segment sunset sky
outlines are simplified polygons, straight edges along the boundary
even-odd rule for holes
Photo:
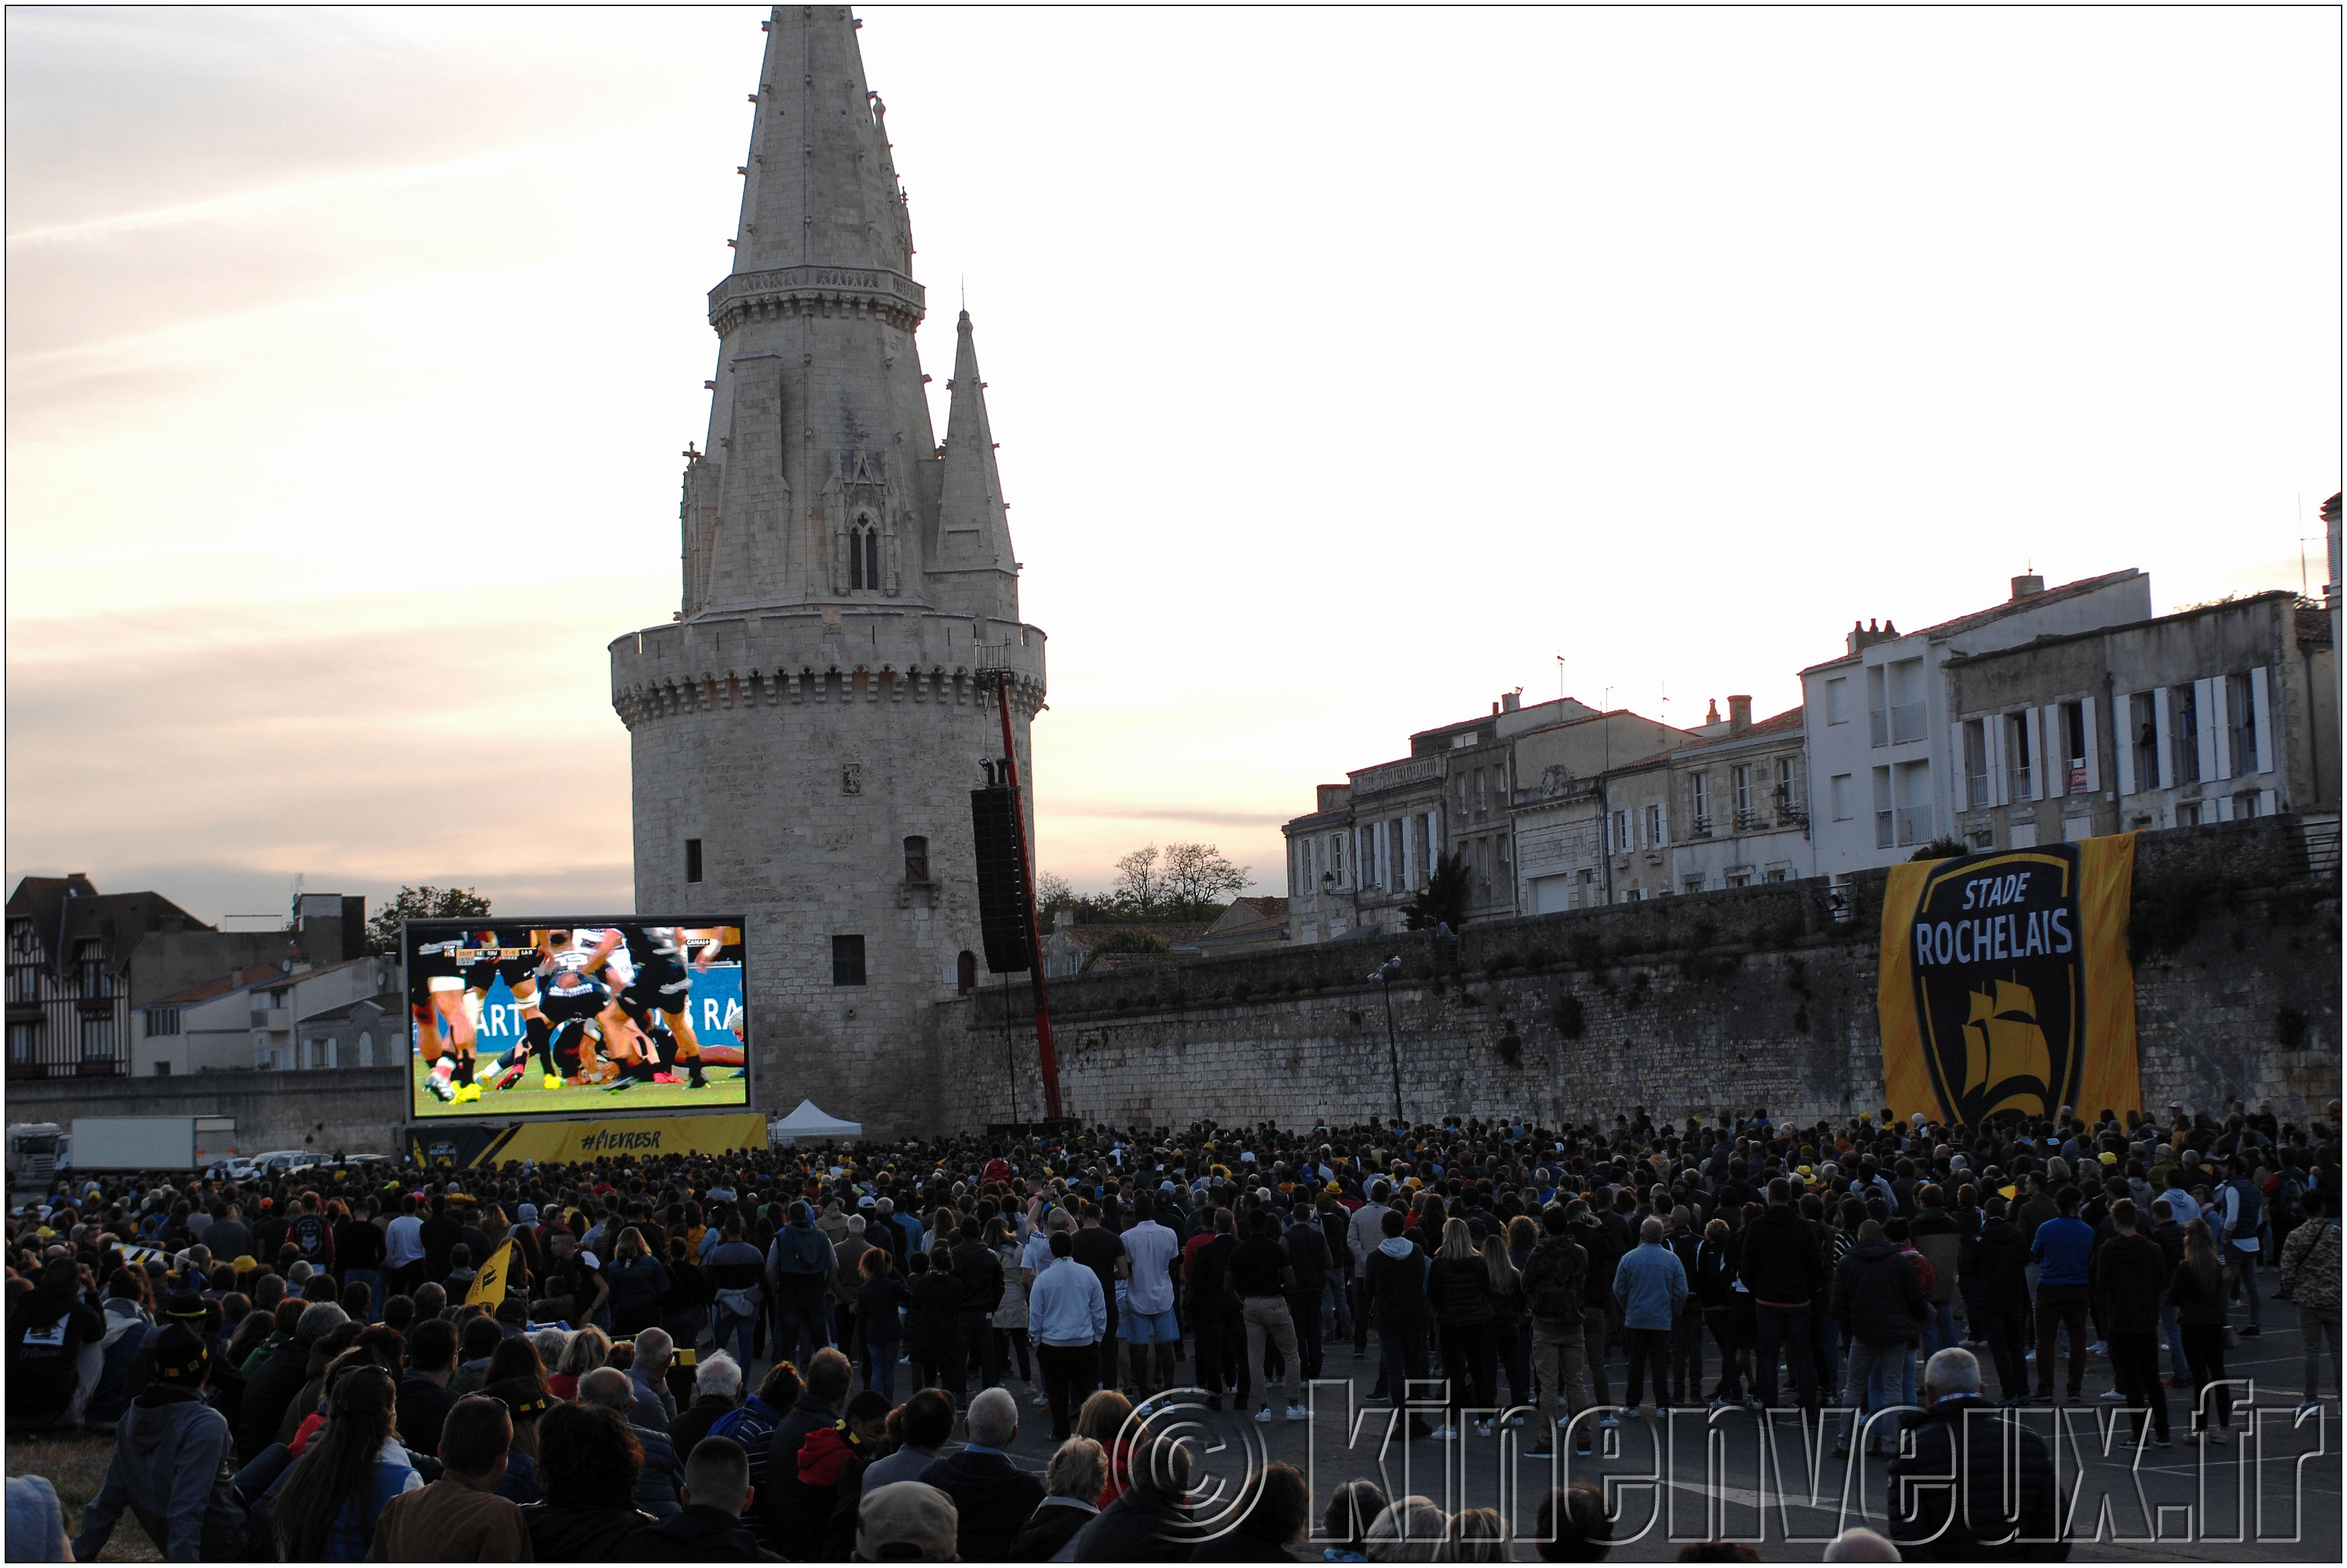
[[[2340,14],[2335,10],[989,12],[869,7],[860,38],[909,192],[939,429],[957,301],[974,314],[1030,619],[1050,633],[1051,708],[1034,726],[1041,866],[1092,888],[1143,840],[1209,839],[1281,891],[1279,821],[1310,809],[1313,785],[1402,752],[1407,732],[1482,712],[1504,690],[1574,695],[1690,725],[1732,691],[1775,713],[1859,616],[1920,626],[2002,599],[2011,575],[2148,570],[2158,607],[2301,582],[2300,548],[2340,477]],[[704,433],[715,349],[702,295],[728,269],[764,10],[16,10],[7,24],[7,870],[158,889],[207,919],[282,910],[291,882],[381,900],[403,882],[475,884],[507,909],[630,905],[628,737],[610,708],[606,643],[676,608],[678,454]]]

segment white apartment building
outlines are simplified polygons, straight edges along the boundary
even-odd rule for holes
[[[2151,618],[2149,578],[2132,568],[2047,589],[2035,575],[2013,578],[2012,597],[2000,605],[1906,635],[1890,626],[1852,627],[1844,656],[1802,671],[1804,730],[1812,797],[1810,832],[1816,874],[1838,876],[1908,859],[1919,845],[1957,835],[1961,758],[1948,706],[1944,668],[1950,658],[2016,647],[2035,639],[2097,630]]]
[[[140,1076],[245,1070],[298,1070],[397,1064],[407,1044],[404,1033],[360,1042],[356,1060],[344,1060],[338,1031],[324,1027],[304,1030],[304,1021],[399,991],[399,963],[387,956],[366,956],[326,966],[239,972],[138,1008],[132,1071]]]

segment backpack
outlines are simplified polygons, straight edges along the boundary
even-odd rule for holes
[[[1527,1306],[1533,1319],[1552,1322],[1575,1322],[1581,1319],[1585,1295],[1586,1250],[1567,1239],[1545,1236],[1527,1260],[1524,1281]],[[1581,1255],[1576,1268],[1575,1253]]]
[[[2282,1228],[2294,1228],[2303,1218],[2302,1204],[2303,1184],[2294,1168],[2286,1168],[2269,1179],[2268,1193],[2272,1204],[2272,1212],[2276,1224]]]

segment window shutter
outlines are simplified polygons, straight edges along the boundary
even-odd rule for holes
[[[2084,747],[2086,790],[2090,795],[2098,793],[2102,790],[2096,698],[2090,696],[2083,698],[2081,704],[2083,727],[2085,733]]]
[[[2257,667],[2250,673],[2256,748],[2256,770],[2261,774],[2271,771],[2274,768],[2269,674],[2267,667]]]
[[[2042,799],[2045,793],[2045,750],[2040,732],[2037,708],[2030,708],[2023,710],[2020,716],[2031,766],[2030,778],[2030,793],[2025,799],[2032,800]]]
[[[2171,719],[2172,688],[2155,688],[2151,692],[2155,728],[2157,773],[2154,779],[2147,782],[2144,788],[2165,789],[2174,786],[2174,764],[2171,742]]]
[[[2005,722],[2001,715],[1990,715],[1983,720],[1984,746],[1989,783],[1989,799],[1983,805],[2009,805],[2007,772],[2005,759],[2007,741]]]
[[[1950,724],[1950,755],[1953,760],[1953,782],[1951,793],[1954,811],[1962,812],[1973,808],[1968,794],[1968,780],[1966,777],[1966,756],[1963,742],[1963,726],[1961,721]]]
[[[2211,714],[2214,722],[2207,727],[2212,744],[2204,749],[2204,758],[2213,752],[2213,773],[2204,765],[2204,776],[2222,779],[2232,778],[2229,689],[2229,683],[2220,676],[2206,681],[2210,701],[2205,710]]]
[[[2218,738],[2221,732],[2218,718],[2219,710],[2214,689],[2221,684],[2208,677],[2194,681],[2198,723],[2197,747],[2202,780],[2213,780],[2222,777],[2218,771]]]
[[[2038,714],[2038,733],[2043,742],[2043,763],[2035,780],[2040,799],[2057,798],[2067,791],[2068,743],[2058,704],[2045,705]]]

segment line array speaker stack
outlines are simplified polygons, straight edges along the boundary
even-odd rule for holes
[[[1033,967],[1027,924],[1028,892],[1019,841],[1019,795],[1012,789],[998,785],[971,791],[971,799],[983,944],[989,971],[995,973],[1025,972]]]

